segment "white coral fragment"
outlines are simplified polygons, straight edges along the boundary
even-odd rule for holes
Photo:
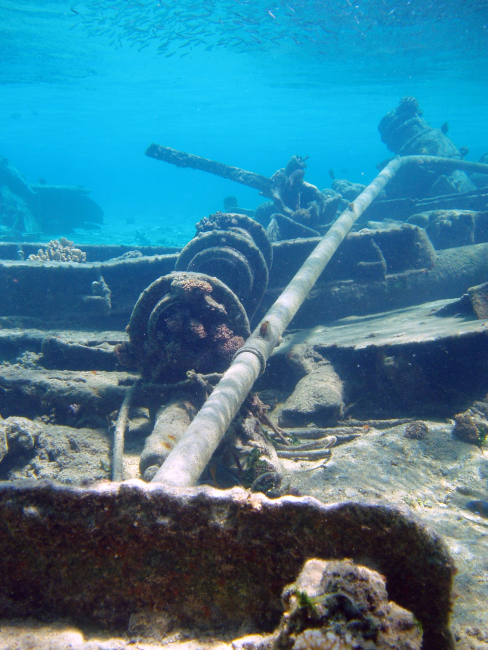
[[[86,253],[77,248],[74,248],[74,242],[67,239],[61,236],[60,240],[51,240],[46,249],[39,249],[36,255],[31,254],[27,260],[44,262],[51,261],[70,262],[81,263],[86,261]]]
[[[351,634],[347,632],[344,637],[330,630],[326,631],[319,629],[307,629],[298,635],[294,643],[293,650],[352,650],[360,646],[355,643]]]

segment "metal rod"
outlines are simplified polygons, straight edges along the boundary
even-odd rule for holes
[[[127,388],[118,416],[114,432],[112,466],[112,480],[116,482],[123,481],[123,455],[125,440],[125,434],[129,412],[131,405],[132,397],[135,391],[136,385],[139,383],[137,379],[131,386]]]
[[[412,155],[393,159],[336,221],[311,254],[237,354],[233,362],[184,434],[151,481],[177,487],[188,487],[195,484],[259,375],[264,371],[267,360],[278,343],[282,334],[294,316],[337,249],[356,221],[379,193],[403,166],[410,164],[443,166],[447,169],[467,169],[488,174],[488,165],[440,157]]]

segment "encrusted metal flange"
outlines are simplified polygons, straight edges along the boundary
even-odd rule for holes
[[[268,265],[259,245],[247,229],[234,224],[230,230],[211,229],[200,233],[185,246],[178,257],[175,267],[176,271],[187,271],[202,272],[216,277],[227,285],[238,296],[251,320],[264,295],[268,282]],[[270,252],[265,250],[267,258],[270,259]],[[222,223],[221,228],[226,227],[226,223]]]
[[[260,250],[267,264],[268,270],[271,269],[273,258],[273,251],[271,242],[264,227],[259,223],[253,219],[245,215],[236,213],[230,213],[218,212],[208,217],[205,217],[195,225],[198,232],[204,232],[217,229],[220,230],[228,230],[242,234],[247,234],[251,236],[254,242]]]

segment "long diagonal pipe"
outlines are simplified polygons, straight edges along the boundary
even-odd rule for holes
[[[488,174],[488,165],[455,159],[430,156],[412,155],[393,159],[339,217],[311,254],[237,354],[233,362],[197,415],[152,480],[174,487],[190,487],[196,483],[259,375],[264,372],[267,360],[280,340],[282,334],[296,313],[335,252],[356,221],[402,166],[413,164],[428,166],[439,165],[447,170],[460,169],[473,172]]]

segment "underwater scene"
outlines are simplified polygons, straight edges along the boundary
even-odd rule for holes
[[[477,0],[0,0],[0,650],[159,650],[488,650],[488,1]]]

